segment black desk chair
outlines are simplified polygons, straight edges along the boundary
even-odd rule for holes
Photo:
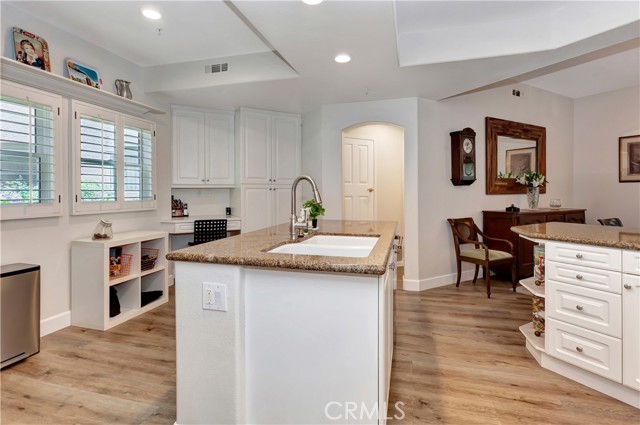
[[[597,220],[601,225],[606,226],[612,226],[623,227],[621,220],[618,218],[606,218],[604,219],[597,219]]]
[[[192,246],[216,240],[228,237],[227,236],[227,219],[213,219],[211,220],[196,220],[194,223],[194,241],[187,244]]]

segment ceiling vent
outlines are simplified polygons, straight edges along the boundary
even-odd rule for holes
[[[228,71],[228,63],[223,63],[219,64],[214,64],[205,66],[205,73],[215,73],[224,72]]]

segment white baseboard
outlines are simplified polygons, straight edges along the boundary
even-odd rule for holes
[[[67,327],[71,326],[71,314],[70,310],[65,312],[61,313],[43,320],[41,320],[40,327],[40,336],[42,337]]]
[[[415,280],[403,278],[403,289],[407,291],[422,291],[448,285],[456,282],[457,278],[457,273],[454,273],[430,278],[427,279]],[[461,275],[461,282],[472,280],[474,275],[474,270],[469,270],[467,271],[463,271]]]

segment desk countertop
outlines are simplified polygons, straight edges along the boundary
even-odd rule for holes
[[[332,220],[320,220],[319,225],[320,231],[313,234],[376,236],[380,238],[369,256],[364,258],[271,253],[267,252],[270,248],[287,243],[295,243],[290,240],[288,223],[275,226],[171,252],[165,257],[170,260],[179,261],[236,265],[266,268],[301,270],[328,272],[381,275],[385,273],[389,252],[392,246],[396,229],[396,222],[367,222]]]
[[[591,225],[571,223],[551,222],[545,223],[517,226],[512,227],[511,230],[528,238],[559,241],[624,249],[633,250],[640,250],[640,229],[610,226]]]
[[[225,219],[232,221],[239,221],[240,217],[229,215],[219,214],[221,215],[192,215],[184,217],[173,217],[162,219],[161,222],[163,224],[168,224],[191,223],[197,220]]]

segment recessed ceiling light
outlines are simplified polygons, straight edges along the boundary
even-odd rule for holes
[[[335,58],[334,60],[338,63],[347,63],[351,61],[351,57],[347,54],[338,54]]]
[[[324,0],[302,0],[303,2],[304,3],[308,5],[316,5],[322,2]]]
[[[149,19],[156,20],[160,19],[162,16],[158,11],[151,9],[144,9],[143,8],[142,13],[145,17]]]

